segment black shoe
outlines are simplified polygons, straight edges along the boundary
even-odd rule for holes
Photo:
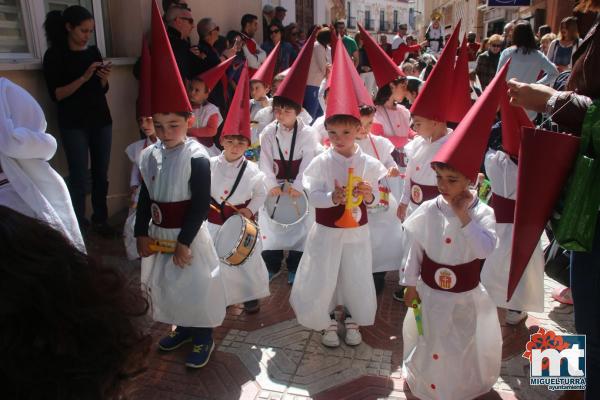
[[[404,301],[403,297],[404,291],[404,287],[401,287],[400,290],[395,291],[393,294],[393,298],[398,301],[402,302]]]
[[[111,239],[116,238],[120,236],[120,234],[115,228],[111,227],[108,223],[104,222],[100,223],[93,222],[91,228],[93,232],[106,239]]]

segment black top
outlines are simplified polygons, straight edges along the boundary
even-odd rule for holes
[[[188,80],[202,71],[202,67],[203,61],[192,53],[190,49],[191,48],[190,41],[182,38],[180,32],[171,27],[167,27],[167,33],[179,71],[183,80],[188,79]]]
[[[216,49],[205,41],[201,40],[198,45],[199,50],[207,56],[203,60],[200,73],[210,70],[221,63],[220,55]],[[224,88],[220,79],[208,96],[208,101],[217,106],[220,110],[222,115],[226,115],[228,110],[224,95]]]
[[[177,241],[189,247],[196,236],[203,222],[207,219],[211,198],[210,194],[211,180],[210,164],[208,159],[203,157],[191,158],[190,190],[191,188],[191,204],[185,215],[184,222],[177,239]],[[145,183],[142,183],[137,206],[135,229],[135,237],[148,236],[149,225],[151,218],[151,200]]]
[[[103,88],[100,78],[95,74],[76,91],[72,95],[57,102],[55,94],[56,89],[67,85],[81,77],[93,62],[102,61],[102,57],[97,47],[91,46],[81,51],[73,51],[66,48],[52,47],[47,50],[44,56],[43,63],[44,73],[50,97],[53,101],[58,103],[58,121],[59,127],[68,129],[81,128],[102,127],[112,123],[110,112],[105,95],[108,89],[108,84]]]

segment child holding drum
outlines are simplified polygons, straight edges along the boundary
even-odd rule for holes
[[[186,137],[187,129],[192,125],[192,111],[157,5],[152,2],[152,112],[156,133],[160,141],[144,150],[141,155],[140,168],[143,180],[138,204],[135,229],[138,251],[142,257],[141,280],[151,297],[153,319],[166,324],[177,325],[175,329],[159,341],[159,348],[164,351],[174,350],[191,340],[192,349],[185,361],[185,365],[192,368],[200,368],[206,365],[215,346],[212,337],[212,328],[221,325],[226,313],[225,290],[219,266],[219,260],[207,228],[203,222],[207,216],[210,203],[210,164],[204,147],[194,140]]]
[[[363,341],[358,327],[374,324],[377,305],[375,290],[372,278],[372,261],[368,222],[367,206],[378,202],[378,183],[388,172],[381,162],[363,152],[355,142],[361,128],[358,103],[350,76],[357,71],[339,40],[332,72],[332,81],[326,109],[326,125],[331,147],[314,159],[304,172],[303,183],[311,204],[316,210],[316,221],[308,234],[305,250],[298,269],[298,277],[290,296],[290,303],[296,314],[299,323],[311,329],[323,331],[322,344],[334,348],[340,345],[337,322],[331,314],[336,305],[344,305],[347,310],[345,322],[345,344],[358,345]]]
[[[262,256],[269,272],[269,278],[273,279],[280,272],[285,250],[289,251],[287,260],[288,276],[288,283],[293,284],[298,264],[302,255],[307,232],[311,225],[311,221],[302,184],[303,172],[316,154],[317,144],[314,131],[299,118],[301,111],[315,37],[316,30],[301,51],[284,80],[279,86],[273,101],[273,109],[276,120],[266,126],[260,138],[261,154],[259,163],[260,169],[265,175],[265,180],[269,195],[264,210],[259,213],[259,222],[263,244]]]
[[[269,283],[267,270],[261,256],[262,244],[253,222],[254,216],[263,204],[267,196],[264,175],[255,163],[245,159],[244,155],[250,144],[251,137],[249,104],[247,100],[249,95],[248,68],[244,65],[221,135],[220,143],[224,150],[221,155],[210,158],[211,170],[211,208],[208,215],[208,228],[214,241],[217,252],[221,259],[221,271],[225,287],[226,303],[230,305],[244,302],[245,310],[250,313],[257,312],[259,308],[258,299],[269,295]],[[240,259],[228,261],[225,256],[240,254]]]

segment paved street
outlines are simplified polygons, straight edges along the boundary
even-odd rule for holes
[[[148,370],[135,381],[131,397],[137,400],[255,399],[414,399],[401,377],[402,342],[401,325],[407,309],[392,298],[397,279],[396,274],[388,273],[385,291],[379,298],[376,322],[374,326],[362,329],[364,343],[354,348],[343,345],[336,349],[325,348],[320,343],[320,335],[297,324],[288,301],[290,290],[283,273],[271,283],[271,297],[261,300],[261,312],[253,315],[246,314],[241,307],[230,307],[223,325],[215,331],[217,349],[206,367],[197,371],[188,371],[182,361],[189,350],[186,346],[172,353],[161,353],[153,349],[150,355]],[[521,355],[529,334],[540,326],[560,332],[573,332],[573,309],[553,301],[550,295],[552,288],[559,284],[549,278],[545,278],[546,299],[544,312],[532,314],[525,323],[515,328],[503,325],[504,344],[502,374],[493,390],[481,399],[557,399],[562,393],[554,393],[540,387],[529,387],[529,363]],[[103,262],[121,266],[134,280],[139,280],[138,262],[127,262],[120,240],[108,241],[91,236],[91,253],[101,258]],[[168,331],[169,326],[153,322],[150,326],[155,342]]]

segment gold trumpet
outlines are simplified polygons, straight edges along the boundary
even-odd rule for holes
[[[340,218],[334,222],[335,226],[342,228],[350,228],[359,226],[358,222],[353,218],[352,213],[353,208],[358,207],[362,202],[363,198],[362,194],[355,198],[353,195],[353,190],[355,186],[362,182],[362,178],[358,176],[354,175],[354,168],[348,168],[348,179],[346,187],[346,200],[344,212]]]

